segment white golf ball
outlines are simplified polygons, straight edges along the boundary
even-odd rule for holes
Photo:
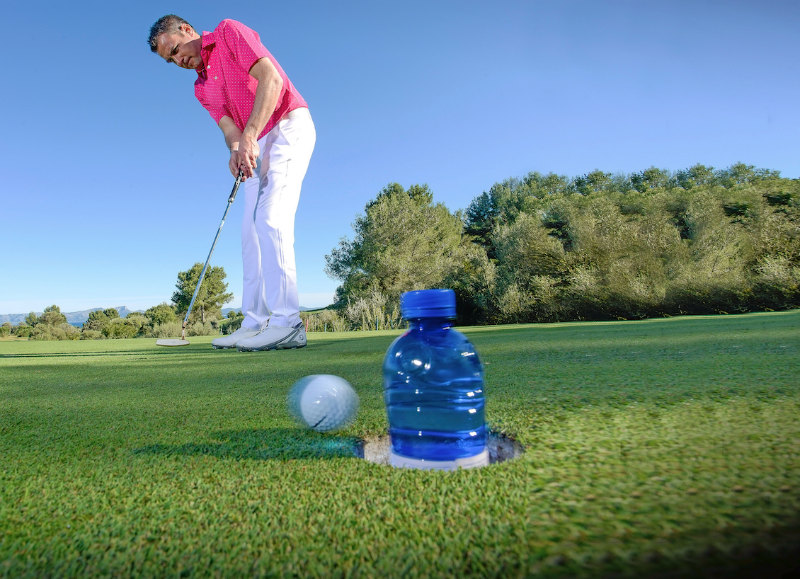
[[[291,388],[288,397],[288,402],[290,413],[303,424],[318,432],[329,432],[340,429],[346,426],[355,418],[359,403],[358,396],[350,384],[342,378],[334,375],[311,375],[298,380]]]

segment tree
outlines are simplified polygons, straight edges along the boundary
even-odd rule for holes
[[[683,170],[677,172],[676,177],[677,184],[681,187],[688,190],[695,186],[708,185],[714,184],[716,180],[713,167],[707,167],[701,164],[697,164],[687,169]]]
[[[337,291],[337,297],[340,301],[348,297],[365,297],[375,289],[393,300],[407,290],[437,287],[455,266],[461,253],[461,230],[463,224],[460,215],[454,215],[442,204],[433,202],[432,194],[426,185],[413,185],[406,191],[398,183],[392,183],[382,190],[376,198],[368,203],[363,216],[358,216],[354,224],[355,236],[353,240],[343,238],[338,246],[326,258],[326,273],[332,278],[344,282]]]
[[[491,237],[499,211],[492,201],[491,196],[485,192],[472,201],[466,211],[465,217],[464,232],[474,238],[474,241],[487,248],[491,248]]]
[[[674,173],[653,167],[630,175],[605,173],[599,170],[573,178],[535,173],[497,183],[473,200],[465,214],[464,231],[473,243],[469,259],[463,258],[445,283],[456,290],[461,321],[475,323],[564,319],[593,319],[638,318],[653,315],[786,308],[800,305],[800,180],[781,178],[779,172],[738,163],[721,170],[699,164]],[[370,278],[364,270],[357,271],[364,276],[351,275],[342,287],[354,287]]]
[[[142,336],[148,333],[153,328],[150,319],[146,316],[138,312],[132,312],[124,318],[125,322],[136,330],[136,336]]]
[[[18,326],[14,327],[14,328],[12,333],[18,337],[29,337],[32,329],[31,326],[24,322],[21,322]]]
[[[583,195],[587,195],[608,189],[614,184],[613,179],[613,175],[597,169],[589,173],[575,179],[574,184],[578,192]]]
[[[512,224],[521,213],[534,214],[544,199],[573,194],[576,190],[575,184],[568,177],[550,173],[543,175],[538,172],[531,172],[521,179],[512,178],[493,185],[491,189],[473,200],[466,211],[464,223],[464,232],[485,248],[490,259],[496,259],[495,250],[492,240],[493,233],[498,226]],[[591,178],[597,180],[603,175],[602,179],[608,179],[610,174],[594,171]]]
[[[118,339],[131,338],[135,337],[139,331],[139,329],[136,324],[126,318],[117,318],[112,320],[103,328],[102,332],[105,337]]]
[[[635,173],[630,176],[630,180],[633,187],[640,192],[643,193],[656,189],[665,188],[675,183],[670,175],[669,171],[651,167],[641,172]]]
[[[177,318],[174,307],[166,303],[162,303],[147,310],[146,309],[145,316],[150,319],[152,325],[158,325],[177,321]]]
[[[36,316],[35,312],[31,311],[26,317],[25,320],[25,324],[28,326],[32,327],[34,326],[39,322],[39,318]]]
[[[722,185],[729,188],[737,185],[755,182],[768,179],[776,179],[780,177],[780,172],[766,169],[758,169],[753,166],[738,162],[723,170],[717,171],[715,174],[717,181]]]
[[[226,293],[227,285],[224,281],[226,276],[224,268],[215,266],[208,269],[195,301],[195,311],[199,311],[200,320],[204,323],[206,322],[206,314],[219,314],[222,306],[233,299],[233,293]],[[171,298],[179,312],[187,312],[203,267],[202,263],[196,263],[190,270],[178,273],[178,280],[176,284],[176,289]]]
[[[38,323],[56,327],[68,322],[66,316],[61,313],[60,309],[57,305],[53,305],[45,308],[43,315],[39,319]]]
[[[494,309],[496,278],[496,262],[490,259],[485,249],[474,244],[466,246],[464,257],[460,260],[456,268],[446,279],[443,286],[454,290],[456,294],[457,306],[457,312],[459,323],[467,324],[478,323],[488,323],[492,321]]]
[[[108,309],[90,312],[88,319],[83,325],[82,329],[86,331],[90,330],[98,332],[102,332],[111,321],[120,317],[118,311],[114,308],[106,308]]]

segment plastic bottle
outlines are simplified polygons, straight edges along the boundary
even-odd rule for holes
[[[384,396],[387,410],[391,443],[390,461],[393,466],[402,467],[449,470],[484,466],[490,462],[486,445],[485,406],[483,368],[475,349],[463,334],[452,327],[456,312],[454,291],[437,289],[408,292],[401,296],[402,315],[409,323],[409,329],[392,343],[386,354],[383,366]]]

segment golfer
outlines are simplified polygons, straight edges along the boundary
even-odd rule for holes
[[[235,20],[224,20],[212,31],[199,35],[189,23],[174,14],[159,19],[151,28],[148,42],[152,51],[179,67],[196,71],[195,96],[221,129],[230,152],[229,169],[236,178],[242,172],[245,202],[242,230],[243,284],[242,310],[244,318],[241,328],[232,334],[212,341],[214,348],[236,348],[246,351],[298,348],[306,345],[306,332],[300,319],[294,248],[294,222],[302,184],[315,144],[316,132],[305,101],[290,81],[279,64],[262,44],[256,32]]]

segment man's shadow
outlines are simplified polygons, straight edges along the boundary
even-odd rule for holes
[[[207,441],[177,445],[155,444],[135,449],[133,454],[149,454],[171,456],[184,456],[199,455],[212,456],[224,459],[287,460],[305,459],[310,460],[363,457],[363,444],[356,438],[317,433],[309,430],[297,428],[272,428],[231,431],[221,431],[210,433]]]

